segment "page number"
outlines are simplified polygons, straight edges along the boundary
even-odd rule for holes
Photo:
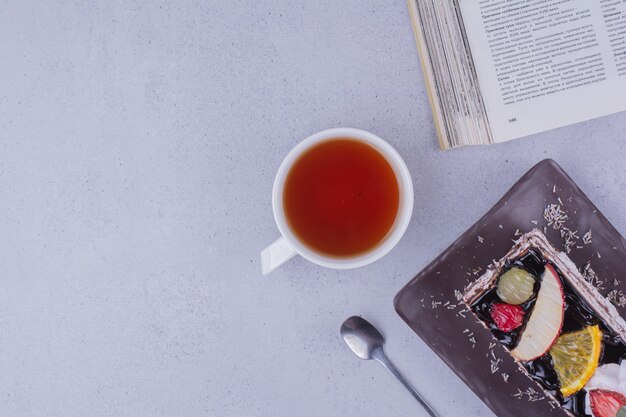
[[[511,123],[517,122],[517,118],[515,117],[511,118],[510,119],[509,117],[508,122]]]

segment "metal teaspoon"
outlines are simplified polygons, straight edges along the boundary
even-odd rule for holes
[[[428,413],[431,417],[440,417],[421,396],[406,380],[389,360],[386,356],[383,350],[384,338],[380,332],[371,324],[363,318],[356,316],[352,316],[344,321],[341,327],[340,332],[345,342],[356,355],[362,359],[368,360],[373,359],[379,362],[401,382],[404,386]]]

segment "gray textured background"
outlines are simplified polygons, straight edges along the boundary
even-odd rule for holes
[[[0,0],[0,415],[5,416],[240,416],[393,416],[424,415],[410,396],[375,363],[357,360],[338,337],[339,324],[350,314],[363,314],[385,331],[388,354],[443,415],[492,416],[482,404],[393,312],[392,297],[414,275],[490,207],[522,173],[544,157],[556,158],[621,231],[626,231],[624,158],[626,114],[616,115],[501,145],[441,152],[438,148],[404,1],[195,1],[34,2]],[[371,266],[351,271],[330,271],[296,258],[267,278],[260,275],[259,251],[277,237],[269,202],[274,172],[289,149],[312,132],[335,126],[352,126],[372,131],[391,142],[404,157],[413,175],[416,194],[414,215],[406,236],[391,254]]]

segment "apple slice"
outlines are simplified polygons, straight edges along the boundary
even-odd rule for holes
[[[554,267],[550,264],[546,264],[545,270],[535,304],[525,328],[522,333],[516,348],[511,351],[512,356],[516,359],[522,361],[528,361],[533,360],[545,354],[555,342],[559,335],[562,327],[564,315],[564,298],[562,284]]]

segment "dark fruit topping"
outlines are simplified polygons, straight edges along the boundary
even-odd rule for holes
[[[491,316],[498,329],[505,332],[509,332],[516,329],[522,325],[523,323],[525,312],[521,306],[502,303],[493,303],[491,307]]]

